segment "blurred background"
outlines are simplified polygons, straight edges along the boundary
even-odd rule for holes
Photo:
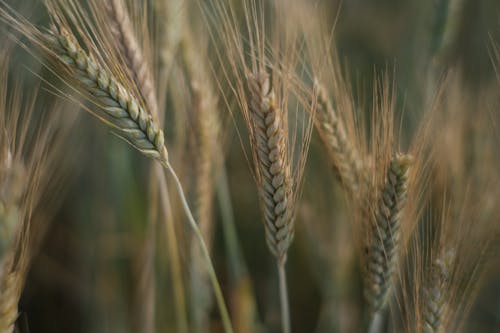
[[[77,167],[73,170],[69,189],[47,235],[40,253],[34,260],[20,304],[20,321],[29,332],[140,332],[139,316],[143,291],[145,259],[152,236],[156,241],[155,271],[156,319],[158,332],[175,332],[172,283],[169,273],[167,236],[163,225],[156,226],[152,234],[148,220],[149,161],[126,144],[88,114],[81,113],[77,133],[80,143],[77,154]],[[397,107],[404,110],[403,126],[413,129],[425,106],[426,72],[430,66],[458,66],[463,72],[465,85],[472,91],[495,83],[498,90],[492,59],[492,41],[500,42],[500,2],[496,0],[462,0],[456,13],[456,30],[449,40],[442,41],[448,0],[331,0],[325,1],[331,22],[336,21],[334,33],[342,63],[348,63],[355,94],[370,104],[374,74],[388,69],[396,72]],[[287,270],[294,332],[356,332],[349,325],[361,317],[356,303],[362,302],[361,281],[347,273],[357,269],[357,263],[349,246],[348,230],[340,186],[323,158],[320,140],[314,133],[305,176],[304,193],[298,213],[295,240],[290,251]],[[225,127],[227,139],[226,169],[236,229],[250,289],[230,288],[228,258],[221,228],[221,207],[216,198],[214,205],[213,259],[226,296],[233,301],[245,291],[253,292],[258,317],[271,327],[279,327],[279,312],[274,261],[265,243],[257,195],[249,164],[230,120]],[[466,325],[466,332],[500,332],[500,271],[497,270],[480,294]],[[189,250],[190,233],[179,213],[176,228],[184,280],[189,281]],[[193,168],[188,149],[171,152],[189,196],[193,197],[189,176]],[[9,1],[30,16],[30,20],[42,26],[47,20],[39,0]],[[23,51],[12,66],[42,72],[40,65]],[[167,127],[166,133],[170,140],[184,134],[187,148],[193,144],[192,131],[179,134]],[[211,315],[213,332],[220,331],[217,308],[213,307]],[[428,61],[436,52],[441,57],[436,65]],[[338,313],[347,323],[342,324],[330,313]],[[321,224],[313,221],[329,221],[335,212],[334,221]],[[26,85],[26,89],[38,79],[34,77]],[[332,280],[344,282],[332,287]]]

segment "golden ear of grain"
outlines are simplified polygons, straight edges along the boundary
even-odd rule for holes
[[[434,261],[430,270],[428,280],[424,289],[424,308],[422,312],[423,314],[423,331],[426,333],[436,333],[441,332],[441,326],[442,318],[447,309],[447,291],[449,290],[448,286],[451,275],[450,269],[453,265],[455,255],[454,251],[451,249],[441,254],[442,255]]]
[[[335,167],[339,177],[342,183],[349,193],[355,194],[359,188],[361,181],[367,181],[363,175],[363,168],[362,161],[357,151],[347,137],[345,127],[342,121],[333,107],[324,87],[316,80],[314,84],[314,88],[317,98],[317,105],[315,117],[315,126],[328,152],[328,154]]]
[[[49,34],[45,35],[47,41],[57,56],[60,62],[64,63],[70,70],[76,80],[86,92],[96,98],[107,117],[106,122],[119,131],[122,136],[137,149],[145,155],[158,160],[163,164],[167,164],[168,156],[164,141],[163,131],[159,129],[151,115],[142,107],[137,99],[125,89],[115,77],[101,66],[81,48],[73,35],[64,29],[59,29],[54,26]]]
[[[283,116],[278,106],[269,75],[264,72],[248,78],[250,97],[250,112],[254,143],[256,170],[261,199],[264,210],[264,217],[267,243],[271,251],[279,261],[285,261],[288,248],[292,241],[294,232],[292,207],[293,203],[292,182],[290,175],[290,164],[287,158],[286,134],[284,129]]]
[[[402,210],[406,202],[409,170],[413,159],[408,155],[404,155],[398,154],[392,159],[388,168],[384,187],[383,187],[371,228],[371,241],[367,255],[365,282],[365,295],[371,308],[372,314],[380,311],[385,305],[392,284],[391,280],[396,268],[399,252],[400,226]]]

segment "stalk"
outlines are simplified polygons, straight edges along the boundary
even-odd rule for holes
[[[202,253],[206,260],[209,275],[214,291],[217,303],[219,308],[225,333],[232,333],[233,331],[229,314],[223,296],[221,288],[216,276],[215,270],[212,263],[209,252],[199,228],[193,216],[185,196],[179,179],[175,172],[168,162],[164,165],[174,181],[176,188],[184,210],[190,225],[198,241],[199,241]]]
[[[285,260],[279,261],[277,265],[278,269],[279,279],[280,299],[281,309],[281,315],[282,327],[283,333],[291,333],[290,313],[288,297],[287,282],[286,272],[285,267]]]
[[[165,220],[168,248],[169,251],[172,269],[172,275],[175,304],[176,304],[177,328],[180,333],[188,333],[188,318],[186,310],[186,304],[184,292],[185,288],[184,287],[180,265],[177,239],[175,233],[174,219],[172,213],[171,203],[167,188],[167,183],[165,174],[161,168],[155,165],[155,172],[160,181],[160,192],[163,202],[162,207]]]

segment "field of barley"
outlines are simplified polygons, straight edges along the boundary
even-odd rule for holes
[[[409,333],[500,332],[500,2],[493,0],[0,0],[0,333],[90,332],[101,333],[358,333]]]

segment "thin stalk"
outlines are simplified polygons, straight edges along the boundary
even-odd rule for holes
[[[379,333],[382,331],[383,323],[383,315],[381,312],[378,312],[374,313],[371,319],[368,330],[368,333]]]
[[[219,309],[225,333],[233,333],[232,325],[226,305],[223,296],[220,285],[217,279],[214,267],[213,266],[208,249],[206,245],[200,230],[193,216],[186,199],[179,179],[170,164],[167,161],[164,165],[174,180],[179,197],[186,215],[196,237],[199,241],[203,256],[205,257],[206,262],[210,279],[212,284]]]
[[[188,318],[186,310],[186,304],[184,292],[184,288],[182,274],[180,264],[177,239],[175,232],[174,219],[172,213],[171,201],[167,189],[167,183],[165,174],[160,166],[154,165],[155,172],[159,179],[160,183],[160,194],[163,202],[162,206],[165,222],[169,255],[172,269],[172,277],[174,293],[174,298],[176,306],[177,326],[178,331],[182,333],[188,333]]]
[[[280,260],[277,265],[278,269],[279,277],[280,300],[281,306],[282,333],[291,333],[290,313],[288,297],[287,282],[285,267],[285,260]]]

